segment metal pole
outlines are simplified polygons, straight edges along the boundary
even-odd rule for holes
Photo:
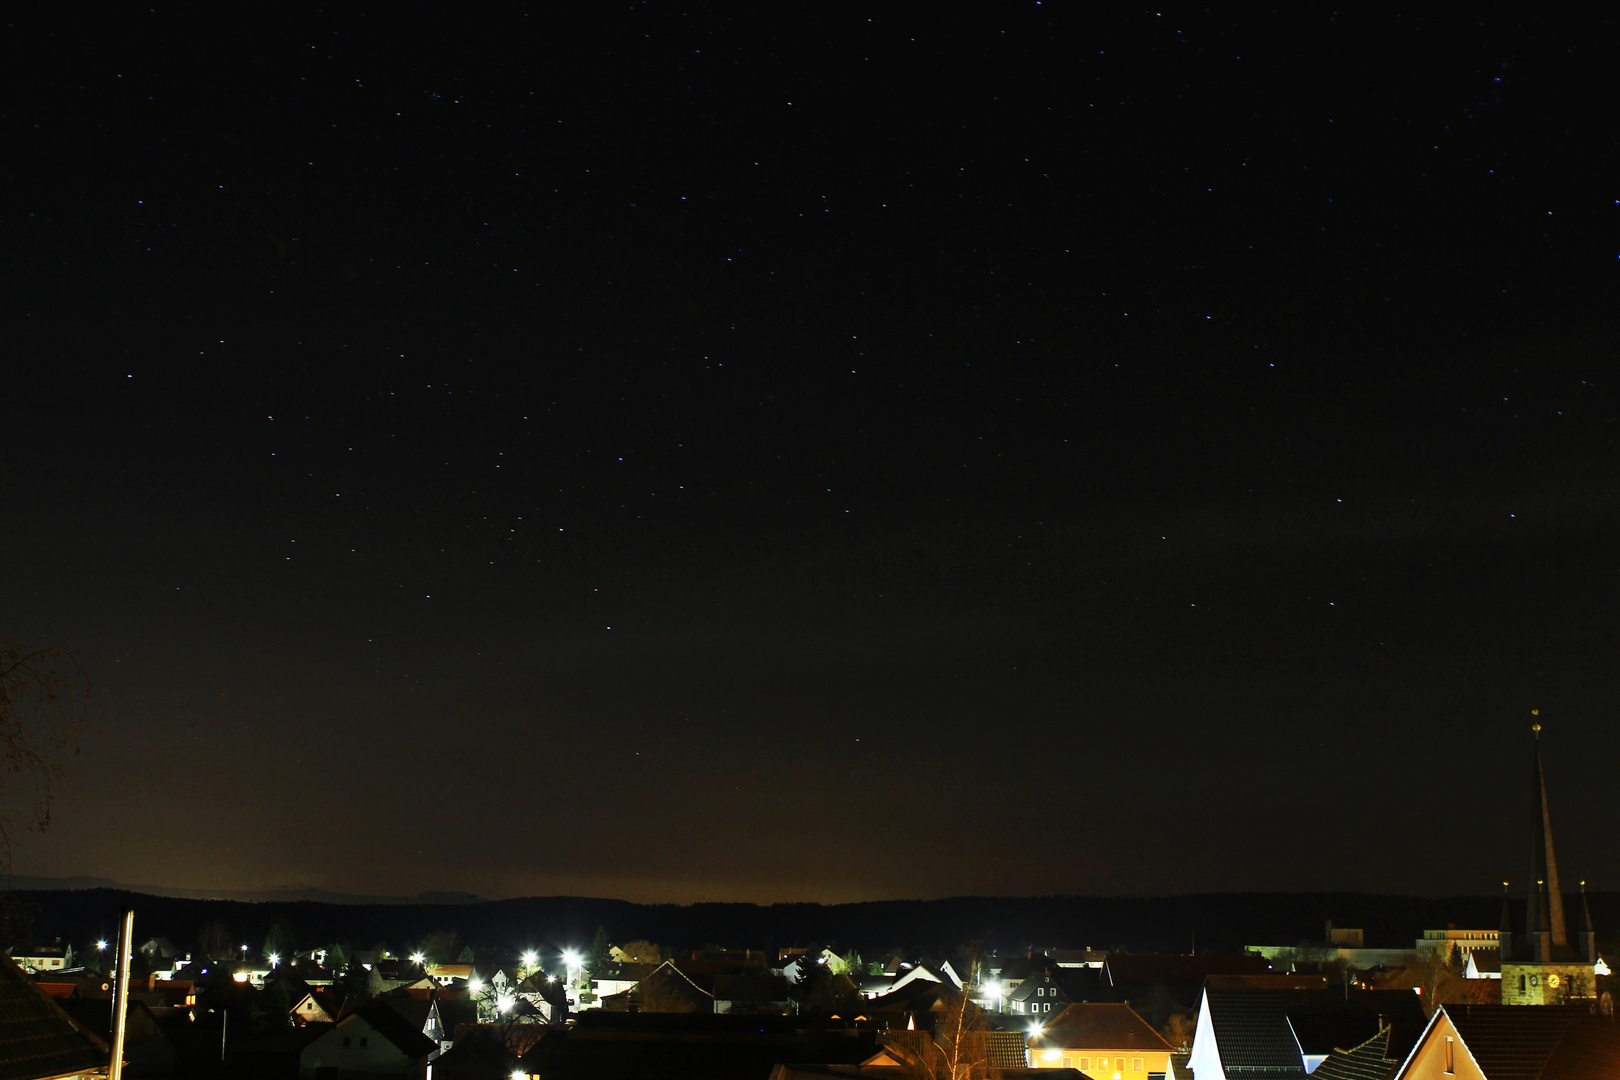
[[[113,1028],[109,1080],[121,1080],[126,1029],[128,992],[132,954],[133,911],[127,908],[123,913],[120,933],[118,957],[118,975],[113,1005]]]

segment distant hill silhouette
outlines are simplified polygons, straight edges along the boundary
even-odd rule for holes
[[[1346,893],[1209,894],[1172,897],[966,897],[839,904],[742,904],[644,905],[603,898],[544,897],[483,901],[425,896],[415,900],[347,898],[334,902],[278,897],[255,901],[160,896],[126,889],[15,889],[16,898],[38,907],[35,936],[80,940],[110,935],[123,906],[135,908],[137,937],[164,936],[185,947],[204,923],[220,921],[245,942],[261,942],[275,920],[287,919],[299,939],[312,943],[343,941],[363,948],[382,941],[401,947],[437,930],[455,930],[474,947],[575,947],[588,943],[599,925],[615,940],[646,939],[680,948],[708,946],[769,948],[814,942],[873,953],[893,946],[942,952],[973,939],[1005,952],[1030,947],[1089,947],[1136,952],[1188,953],[1195,942],[1199,953],[1235,953],[1248,944],[1296,944],[1322,938],[1324,920],[1366,930],[1368,945],[1406,946],[1425,929],[1449,925],[1489,930],[1500,923],[1500,897],[1409,897]],[[1602,940],[1620,931],[1620,893],[1593,893],[1588,896]]]
[[[210,890],[123,883],[110,879],[87,876],[52,878],[14,876],[10,881],[11,891],[47,891],[101,889],[119,890],[153,896],[210,900],[232,900],[248,902],[284,902],[307,901],[330,904],[457,904],[482,902],[483,898],[470,893],[454,892],[425,892],[413,897],[353,895],[306,887],[292,887],[258,890]]]

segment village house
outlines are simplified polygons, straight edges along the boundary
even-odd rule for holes
[[[1147,1080],[1165,1077],[1173,1048],[1127,1004],[1118,1003],[1071,1004],[1029,1036],[1030,1065],[1040,1068],[1074,1068],[1098,1080]]]
[[[1389,1080],[1597,1080],[1620,1075],[1620,1030],[1613,1018],[1584,1005],[1525,1008],[1506,1005],[1439,1006],[1413,1049]]]
[[[362,1073],[425,1080],[430,1060],[440,1052],[440,1045],[426,1036],[415,1024],[385,1002],[370,1000],[304,1046],[299,1056],[299,1074],[302,1080],[322,1080],[326,1077]]]

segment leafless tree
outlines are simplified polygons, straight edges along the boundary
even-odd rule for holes
[[[17,828],[42,832],[50,823],[54,789],[62,774],[66,758],[77,753],[77,738],[84,722],[89,682],[71,655],[61,648],[34,648],[0,635],[0,800],[13,796],[16,785],[28,789],[29,809],[16,821],[9,812],[0,811],[0,868],[8,868]]]
[[[980,1009],[970,1000],[966,991],[940,995],[942,1010],[935,1020],[934,1042],[938,1052],[934,1057],[932,1072],[933,1080],[994,1080],[1000,1073],[989,1062],[989,1029]]]

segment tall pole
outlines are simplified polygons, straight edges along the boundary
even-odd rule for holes
[[[128,1008],[128,993],[132,953],[133,909],[126,909],[122,916],[118,953],[118,973],[114,1003],[112,1041],[109,1080],[121,1080]]]

